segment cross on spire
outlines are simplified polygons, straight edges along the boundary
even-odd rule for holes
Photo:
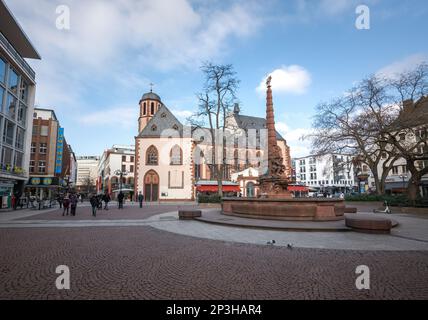
[[[150,92],[153,92],[153,89],[152,91],[154,84],[152,83],[148,84],[150,85]]]

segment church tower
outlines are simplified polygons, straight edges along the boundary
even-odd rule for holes
[[[145,127],[150,120],[162,105],[161,99],[158,95],[154,93],[153,93],[151,89],[150,92],[144,94],[141,99],[139,103],[140,109],[140,115],[138,119],[138,133],[140,133]]]

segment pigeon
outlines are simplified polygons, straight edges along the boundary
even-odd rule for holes
[[[269,245],[273,245],[277,242],[275,240],[271,240],[266,243]]]
[[[287,248],[289,249],[293,249],[293,248],[292,244],[288,243],[290,244],[287,244]]]

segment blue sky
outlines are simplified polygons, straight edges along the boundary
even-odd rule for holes
[[[368,75],[378,73],[390,74],[411,68],[422,61],[428,61],[428,44],[426,40],[428,4],[425,0],[368,0],[364,1],[344,0],[278,0],[256,1],[247,0],[227,1],[179,0],[37,0],[37,7],[33,0],[5,0],[41,55],[42,61],[28,61],[37,73],[37,85],[36,104],[41,107],[54,108],[65,131],[65,136],[77,155],[100,155],[103,150],[114,144],[133,144],[137,129],[138,103],[142,95],[149,90],[149,82],[155,83],[154,91],[160,95],[164,103],[182,120],[194,110],[197,104],[195,94],[202,89],[203,77],[199,68],[202,61],[209,60],[215,63],[233,64],[241,83],[238,95],[242,113],[265,117],[265,103],[264,90],[257,89],[268,74],[273,74],[273,89],[277,128],[288,141],[293,157],[310,153],[309,143],[298,138],[309,131],[315,106],[320,102],[342,94],[355,83]],[[370,10],[370,30],[358,30],[355,26],[357,5],[366,4]],[[70,10],[70,30],[60,30],[56,26],[58,5],[67,5]]]

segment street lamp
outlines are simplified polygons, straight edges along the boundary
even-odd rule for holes
[[[119,184],[119,191],[122,192],[122,180],[123,176],[125,176],[129,173],[125,171],[122,171],[118,169],[114,172],[116,176],[117,176],[121,177],[118,179],[120,179]]]

